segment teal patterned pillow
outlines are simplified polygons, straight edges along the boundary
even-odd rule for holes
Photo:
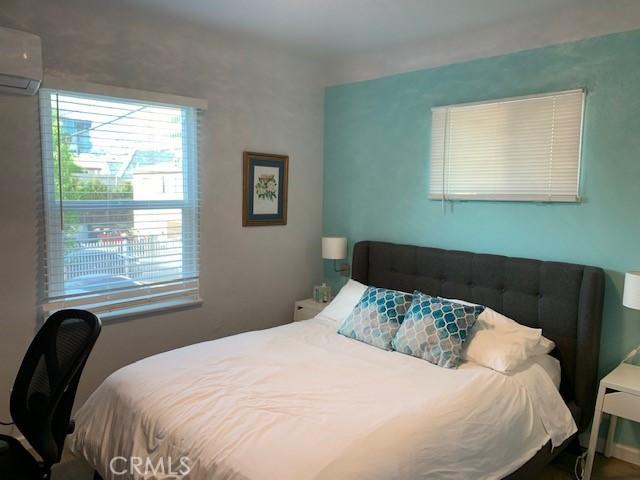
[[[462,358],[462,348],[469,331],[485,307],[479,306],[467,306],[440,298],[429,296],[415,290],[413,297],[413,301],[406,314],[403,322],[392,342],[392,348],[396,351],[424,359],[436,365],[447,368],[457,368]]]
[[[392,341],[402,322],[407,308],[411,305],[412,295],[397,291],[381,288],[369,287],[364,293],[359,302],[351,313],[344,321],[338,329],[338,333],[383,349],[390,350]]]

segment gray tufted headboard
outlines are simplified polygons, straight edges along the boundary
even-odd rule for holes
[[[596,391],[604,285],[604,271],[599,268],[572,264],[525,259],[371,241],[362,241],[355,245],[353,253],[352,278],[364,284],[411,292],[415,289],[428,294],[469,301],[487,306],[527,326],[543,329],[543,334],[554,341],[558,347],[553,353],[561,362],[563,376],[561,392],[581,431],[587,427],[594,404]]]

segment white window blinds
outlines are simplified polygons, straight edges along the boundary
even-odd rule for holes
[[[41,88],[40,101],[46,241],[46,250],[43,254],[44,291],[43,308],[45,315],[62,308],[84,308],[102,315],[125,313],[176,306],[199,301],[198,168],[198,110],[190,106],[171,105]]]
[[[584,93],[581,89],[527,97],[509,98],[495,101],[433,108],[432,113],[432,141],[431,145],[430,198],[458,200],[546,201],[573,202],[579,200],[579,180]]]

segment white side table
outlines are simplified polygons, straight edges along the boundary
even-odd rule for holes
[[[294,312],[294,321],[306,320],[314,317],[322,311],[329,303],[321,303],[317,302],[312,298],[296,301],[295,303]]]
[[[640,367],[626,363],[622,363],[600,381],[590,438],[586,465],[583,480],[590,480],[593,464],[601,419],[603,413],[612,415],[604,452],[606,457],[610,457],[618,416],[640,423]]]

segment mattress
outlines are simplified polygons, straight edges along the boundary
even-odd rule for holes
[[[142,474],[117,476],[108,467],[118,457],[123,463],[134,456],[153,464],[182,461],[189,465],[189,479],[281,479],[498,479],[516,470],[550,440],[557,446],[577,430],[569,411],[545,369],[535,362],[508,376],[469,362],[454,370],[444,369],[417,358],[376,348],[336,334],[336,323],[319,315],[314,319],[198,344],[143,359],[110,375],[76,414],[76,430],[69,440],[72,451],[81,456],[107,480],[127,478],[172,478],[147,469]]]

